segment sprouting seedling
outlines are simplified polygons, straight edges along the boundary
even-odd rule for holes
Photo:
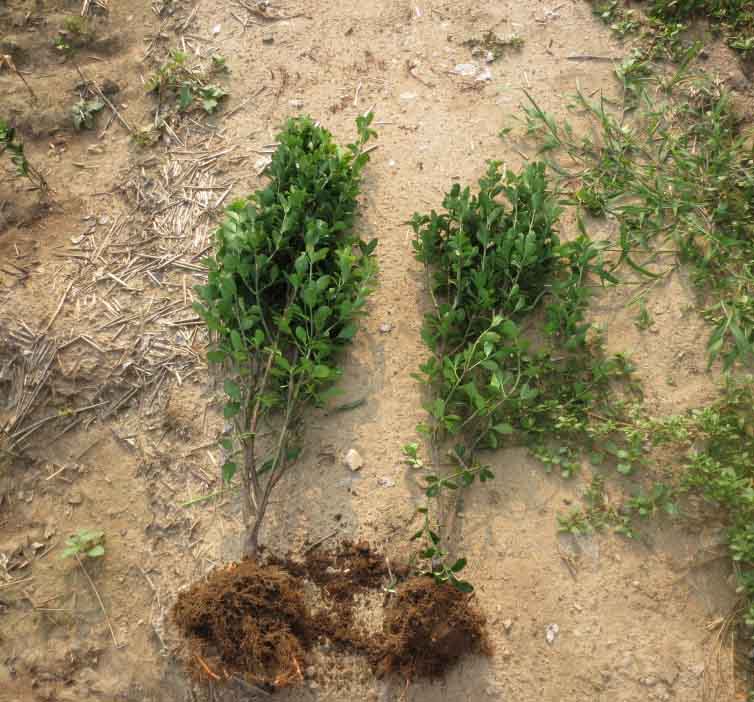
[[[59,558],[83,557],[88,558],[99,558],[105,556],[105,548],[104,543],[105,535],[103,531],[99,530],[90,530],[82,529],[70,537],[66,541],[66,547]]]
[[[77,130],[86,129],[94,129],[96,115],[104,108],[104,104],[100,99],[87,100],[81,99],[72,106],[72,115],[74,126]]]
[[[403,453],[407,464],[411,467],[418,470],[424,468],[424,464],[422,460],[419,456],[419,445],[416,443],[410,443],[403,446]]]
[[[75,559],[78,566],[84,574],[105,618],[115,647],[119,648],[119,644],[113,627],[99,592],[96,587],[84,564],[85,559],[99,559],[105,556],[105,532],[100,530],[81,529],[66,540],[66,547],[60,555],[60,559]]]

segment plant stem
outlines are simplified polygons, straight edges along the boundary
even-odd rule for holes
[[[114,631],[112,624],[99,593],[93,581],[89,575],[79,555],[75,553],[75,556],[79,566],[86,577],[92,590],[96,597],[107,623],[115,648],[119,648],[120,646]]]

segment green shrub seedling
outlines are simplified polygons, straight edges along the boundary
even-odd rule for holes
[[[290,120],[278,137],[279,144],[268,170],[270,185],[233,204],[216,235],[216,254],[207,261],[209,271],[208,285],[198,288],[202,302],[196,306],[216,340],[207,357],[210,363],[226,364],[224,417],[233,425],[232,435],[222,440],[229,457],[222,469],[226,483],[239,474],[246,534],[243,551],[249,556],[256,556],[260,529],[273,489],[301,453],[300,431],[305,407],[322,404],[332,392],[332,383],[339,377],[338,352],[353,339],[376,275],[375,240],[367,243],[353,230],[361,175],[369,157],[364,147],[375,132],[369,128],[374,116],[370,113],[357,119],[358,140],[344,148],[337,147],[330,133],[307,117]],[[273,423],[273,441],[262,441],[261,427]]]
[[[421,335],[431,354],[416,376],[429,390],[430,399],[425,406],[430,420],[418,430],[427,437],[433,456],[430,466],[436,472],[438,447],[450,445],[449,455],[454,469],[451,475],[425,474],[427,504],[419,509],[424,524],[413,538],[425,541],[419,555],[427,564],[425,571],[466,591],[472,586],[457,576],[467,562],[463,558],[447,565],[439,502],[443,495],[494,477],[489,467],[478,459],[480,449],[495,449],[517,438],[545,455],[545,437],[568,436],[574,423],[585,422],[584,407],[613,378],[624,370],[617,360],[593,361],[586,350],[589,325],[583,318],[588,299],[587,278],[595,274],[601,281],[613,281],[597,249],[584,234],[570,242],[561,242],[555,229],[561,210],[548,188],[544,163],[532,163],[518,174],[502,170],[499,162],[491,162],[475,196],[456,183],[444,199],[444,213],[416,214],[411,221],[416,258],[424,264],[432,306],[425,319]],[[546,348],[533,351],[522,325],[542,308],[545,335],[564,353],[556,357]],[[416,443],[403,448],[407,463],[416,470],[423,467]],[[577,468],[559,458],[560,470],[572,472]],[[556,455],[563,456],[570,450],[562,447]]]

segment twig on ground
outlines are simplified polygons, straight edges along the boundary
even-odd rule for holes
[[[76,553],[76,559],[80,568],[86,577],[92,590],[96,597],[107,623],[115,648],[119,648],[120,646],[114,631],[111,621],[102,601],[101,597],[93,581],[89,575],[79,555]]]

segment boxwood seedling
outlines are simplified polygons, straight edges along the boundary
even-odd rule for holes
[[[302,422],[305,408],[323,403],[331,394],[333,382],[340,376],[339,353],[354,338],[376,275],[375,240],[365,243],[354,229],[361,174],[369,158],[364,146],[375,133],[371,129],[372,113],[357,118],[358,140],[344,148],[337,146],[329,132],[307,117],[290,120],[278,136],[279,145],[268,170],[270,185],[233,204],[216,235],[216,253],[206,261],[209,269],[208,284],[199,288],[201,303],[196,306],[216,340],[207,356],[210,363],[223,364],[226,374],[224,415],[233,429],[222,443],[229,456],[222,469],[226,482],[239,475],[246,532],[244,553],[255,557],[259,543],[259,533],[272,491],[300,455]],[[273,441],[263,441],[261,428],[272,424]]]

